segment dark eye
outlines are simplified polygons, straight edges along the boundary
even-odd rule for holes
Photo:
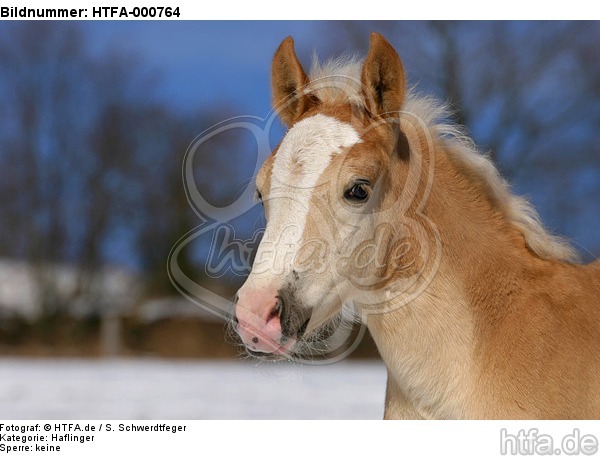
[[[344,192],[344,197],[348,200],[356,202],[363,202],[367,200],[369,195],[368,188],[369,182],[365,180],[359,180],[354,183],[349,189]]]

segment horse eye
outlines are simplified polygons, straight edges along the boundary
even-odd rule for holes
[[[344,197],[348,200],[358,202],[362,202],[366,201],[369,195],[367,188],[368,184],[368,181],[361,180],[354,183],[353,186],[344,192]]]

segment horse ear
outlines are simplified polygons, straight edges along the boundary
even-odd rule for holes
[[[379,33],[371,33],[370,38],[370,49],[363,65],[361,79],[367,106],[373,115],[383,115],[388,114],[396,115],[400,110],[405,98],[406,88],[406,81],[403,67],[400,58],[392,46]]]
[[[289,126],[302,114],[307,110],[308,104],[305,96],[301,94],[301,90],[308,82],[308,78],[301,65],[294,51],[294,42],[291,35],[282,41],[275,54],[273,59],[271,71],[273,104],[283,122]]]

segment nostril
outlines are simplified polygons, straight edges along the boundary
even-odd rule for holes
[[[268,321],[275,317],[281,317],[281,314],[283,302],[280,296],[276,296],[276,301],[275,305],[272,309],[269,316],[267,321]]]

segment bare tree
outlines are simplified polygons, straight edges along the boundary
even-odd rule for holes
[[[168,252],[177,239],[196,225],[198,220],[188,205],[182,185],[181,170],[183,156],[191,140],[200,132],[226,116],[223,110],[211,113],[185,115],[171,111],[151,95],[156,87],[156,77],[142,69],[143,64],[130,55],[110,50],[103,54],[89,52],[85,35],[76,25],[50,23],[18,23],[0,28],[0,88],[0,144],[0,218],[5,222],[0,227],[0,255],[26,261],[36,272],[40,304],[47,316],[82,303],[102,314],[108,311],[103,271],[112,263],[123,264],[145,275],[148,293],[172,293],[165,266]],[[213,155],[213,160],[203,160],[198,169],[199,183],[207,194],[219,187],[217,180],[223,178],[229,191],[230,159],[224,154]],[[57,274],[60,265],[70,265],[77,273],[77,282],[66,295]],[[187,268],[201,275],[201,260],[190,250],[183,258]]]
[[[42,23],[34,27],[27,25],[15,25],[3,29],[1,80],[5,89],[4,109],[9,112],[10,120],[3,132],[2,159],[7,163],[1,168],[8,179],[2,179],[1,186],[3,219],[9,221],[1,227],[5,255],[21,258],[33,265],[38,277],[40,300],[45,313],[53,313],[57,307],[58,294],[51,270],[43,266],[64,261],[68,252],[68,231],[65,226],[70,220],[65,203],[69,198],[73,183],[68,173],[74,158],[84,146],[84,138],[79,134],[85,121],[82,103],[87,88],[77,81],[84,80],[86,63],[79,33],[75,28],[57,28],[48,23]]]

